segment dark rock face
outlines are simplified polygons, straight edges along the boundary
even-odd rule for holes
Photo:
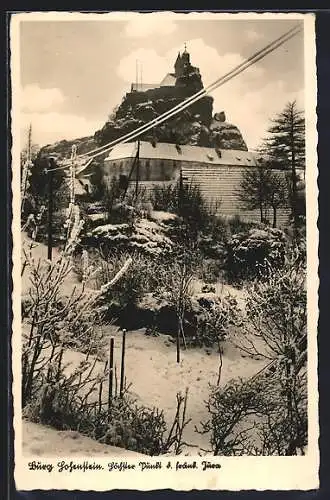
[[[205,96],[177,115],[152,129],[140,136],[141,140],[164,142],[169,143],[187,144],[206,147],[216,147],[225,149],[248,150],[245,142],[237,127],[227,122],[224,112],[216,113],[212,118],[213,104],[213,97]],[[176,87],[163,88],[157,89],[152,89],[145,92],[139,92],[128,94],[123,100],[115,115],[114,119],[107,122],[102,129],[95,133],[95,141],[101,145],[116,139],[168,111],[184,101],[185,95],[176,95]]]
[[[215,113],[214,117],[213,118],[214,121],[223,122],[227,121],[226,120],[226,116],[224,111],[219,112],[221,113]]]
[[[222,149],[248,150],[245,142],[239,130],[236,126],[225,121],[221,121],[214,118],[210,126],[210,131],[209,140],[212,147],[216,147]]]

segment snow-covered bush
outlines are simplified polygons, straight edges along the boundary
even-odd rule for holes
[[[229,327],[236,322],[238,315],[237,301],[229,295],[228,296],[218,297],[212,294],[212,296],[199,297],[199,298],[192,301],[192,308],[196,325],[196,334],[192,341],[201,346],[212,346],[226,340],[229,333]]]
[[[253,279],[264,274],[269,265],[275,268],[279,268],[284,265],[286,243],[284,234],[281,230],[272,228],[266,228],[262,229],[251,229],[247,232],[238,233],[232,236],[227,245],[227,251],[226,268],[228,277],[231,282],[240,282],[246,279]]]
[[[231,381],[224,387],[212,387],[207,405],[210,419],[202,424],[203,432],[211,432],[211,441],[212,451],[217,455],[240,455],[244,454],[267,455],[291,455],[304,454],[307,446],[307,319],[306,282],[306,267],[294,253],[281,269],[270,269],[265,279],[255,281],[247,290],[247,301],[241,329],[232,335],[232,342],[247,355],[256,356],[265,361],[264,367],[252,379]]]
[[[104,283],[108,282],[110,277],[116,274],[128,257],[132,258],[132,262],[129,269],[115,285],[101,296],[98,303],[105,317],[109,317],[116,313],[120,313],[129,309],[131,313],[140,299],[146,294],[153,291],[158,287],[158,263],[154,260],[152,260],[137,252],[132,253],[122,252],[110,254],[106,261],[100,260],[100,271],[96,277],[99,289]]]

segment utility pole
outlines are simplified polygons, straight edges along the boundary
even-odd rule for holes
[[[135,80],[136,84],[136,91],[140,90],[139,89],[138,78],[138,60],[136,60],[136,76]]]
[[[136,159],[136,177],[135,194],[135,200],[137,200],[138,194],[139,173],[140,153],[140,140],[138,140],[137,152]]]
[[[54,158],[50,157],[49,159],[48,180],[48,256],[48,260],[52,261],[52,256],[53,236],[52,232],[53,230],[52,226],[53,218],[53,170],[55,167],[55,163]]]
[[[183,179],[182,170],[182,166],[180,166],[179,186],[179,190],[178,195],[179,199],[178,201],[179,214],[181,217],[182,212],[182,208],[183,188]]]
[[[74,205],[75,203],[75,174],[76,174],[75,170],[76,166],[77,146],[73,144],[72,149],[71,155],[70,172],[70,204]]]

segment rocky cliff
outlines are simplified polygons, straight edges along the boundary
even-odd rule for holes
[[[84,153],[119,138],[158,117],[183,102],[186,98],[203,89],[202,79],[198,68],[191,65],[189,55],[185,50],[184,54],[179,54],[175,64],[175,73],[168,74],[175,83],[169,84],[161,84],[140,92],[137,87],[125,95],[120,105],[101,129],[95,132],[94,137],[89,137],[72,141],[61,141],[55,144],[44,148],[45,152],[56,152],[61,156],[68,156],[74,143],[78,145],[78,154]],[[184,144],[224,149],[247,150],[246,144],[239,129],[234,125],[226,121],[226,117],[224,111],[213,114],[213,98],[206,95],[172,118],[140,136],[141,140],[170,143]]]
[[[187,144],[206,147],[217,147],[223,149],[247,150],[246,144],[238,128],[227,121],[224,112],[213,114],[213,97],[205,96],[174,117],[140,136],[142,140],[183,144]],[[124,135],[147,123],[182,102],[185,98],[176,88],[171,91],[161,88],[147,91],[127,94],[111,120],[107,121],[103,128],[95,133],[94,139],[99,145],[103,145]]]

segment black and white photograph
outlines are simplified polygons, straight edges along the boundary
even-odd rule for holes
[[[64,489],[105,491],[113,489],[173,490],[317,489],[319,458],[317,359],[318,281],[316,81],[314,14],[201,13],[124,13],[32,12],[12,14],[10,33],[11,61],[13,296],[12,350],[15,444],[15,481],[18,489]]]

